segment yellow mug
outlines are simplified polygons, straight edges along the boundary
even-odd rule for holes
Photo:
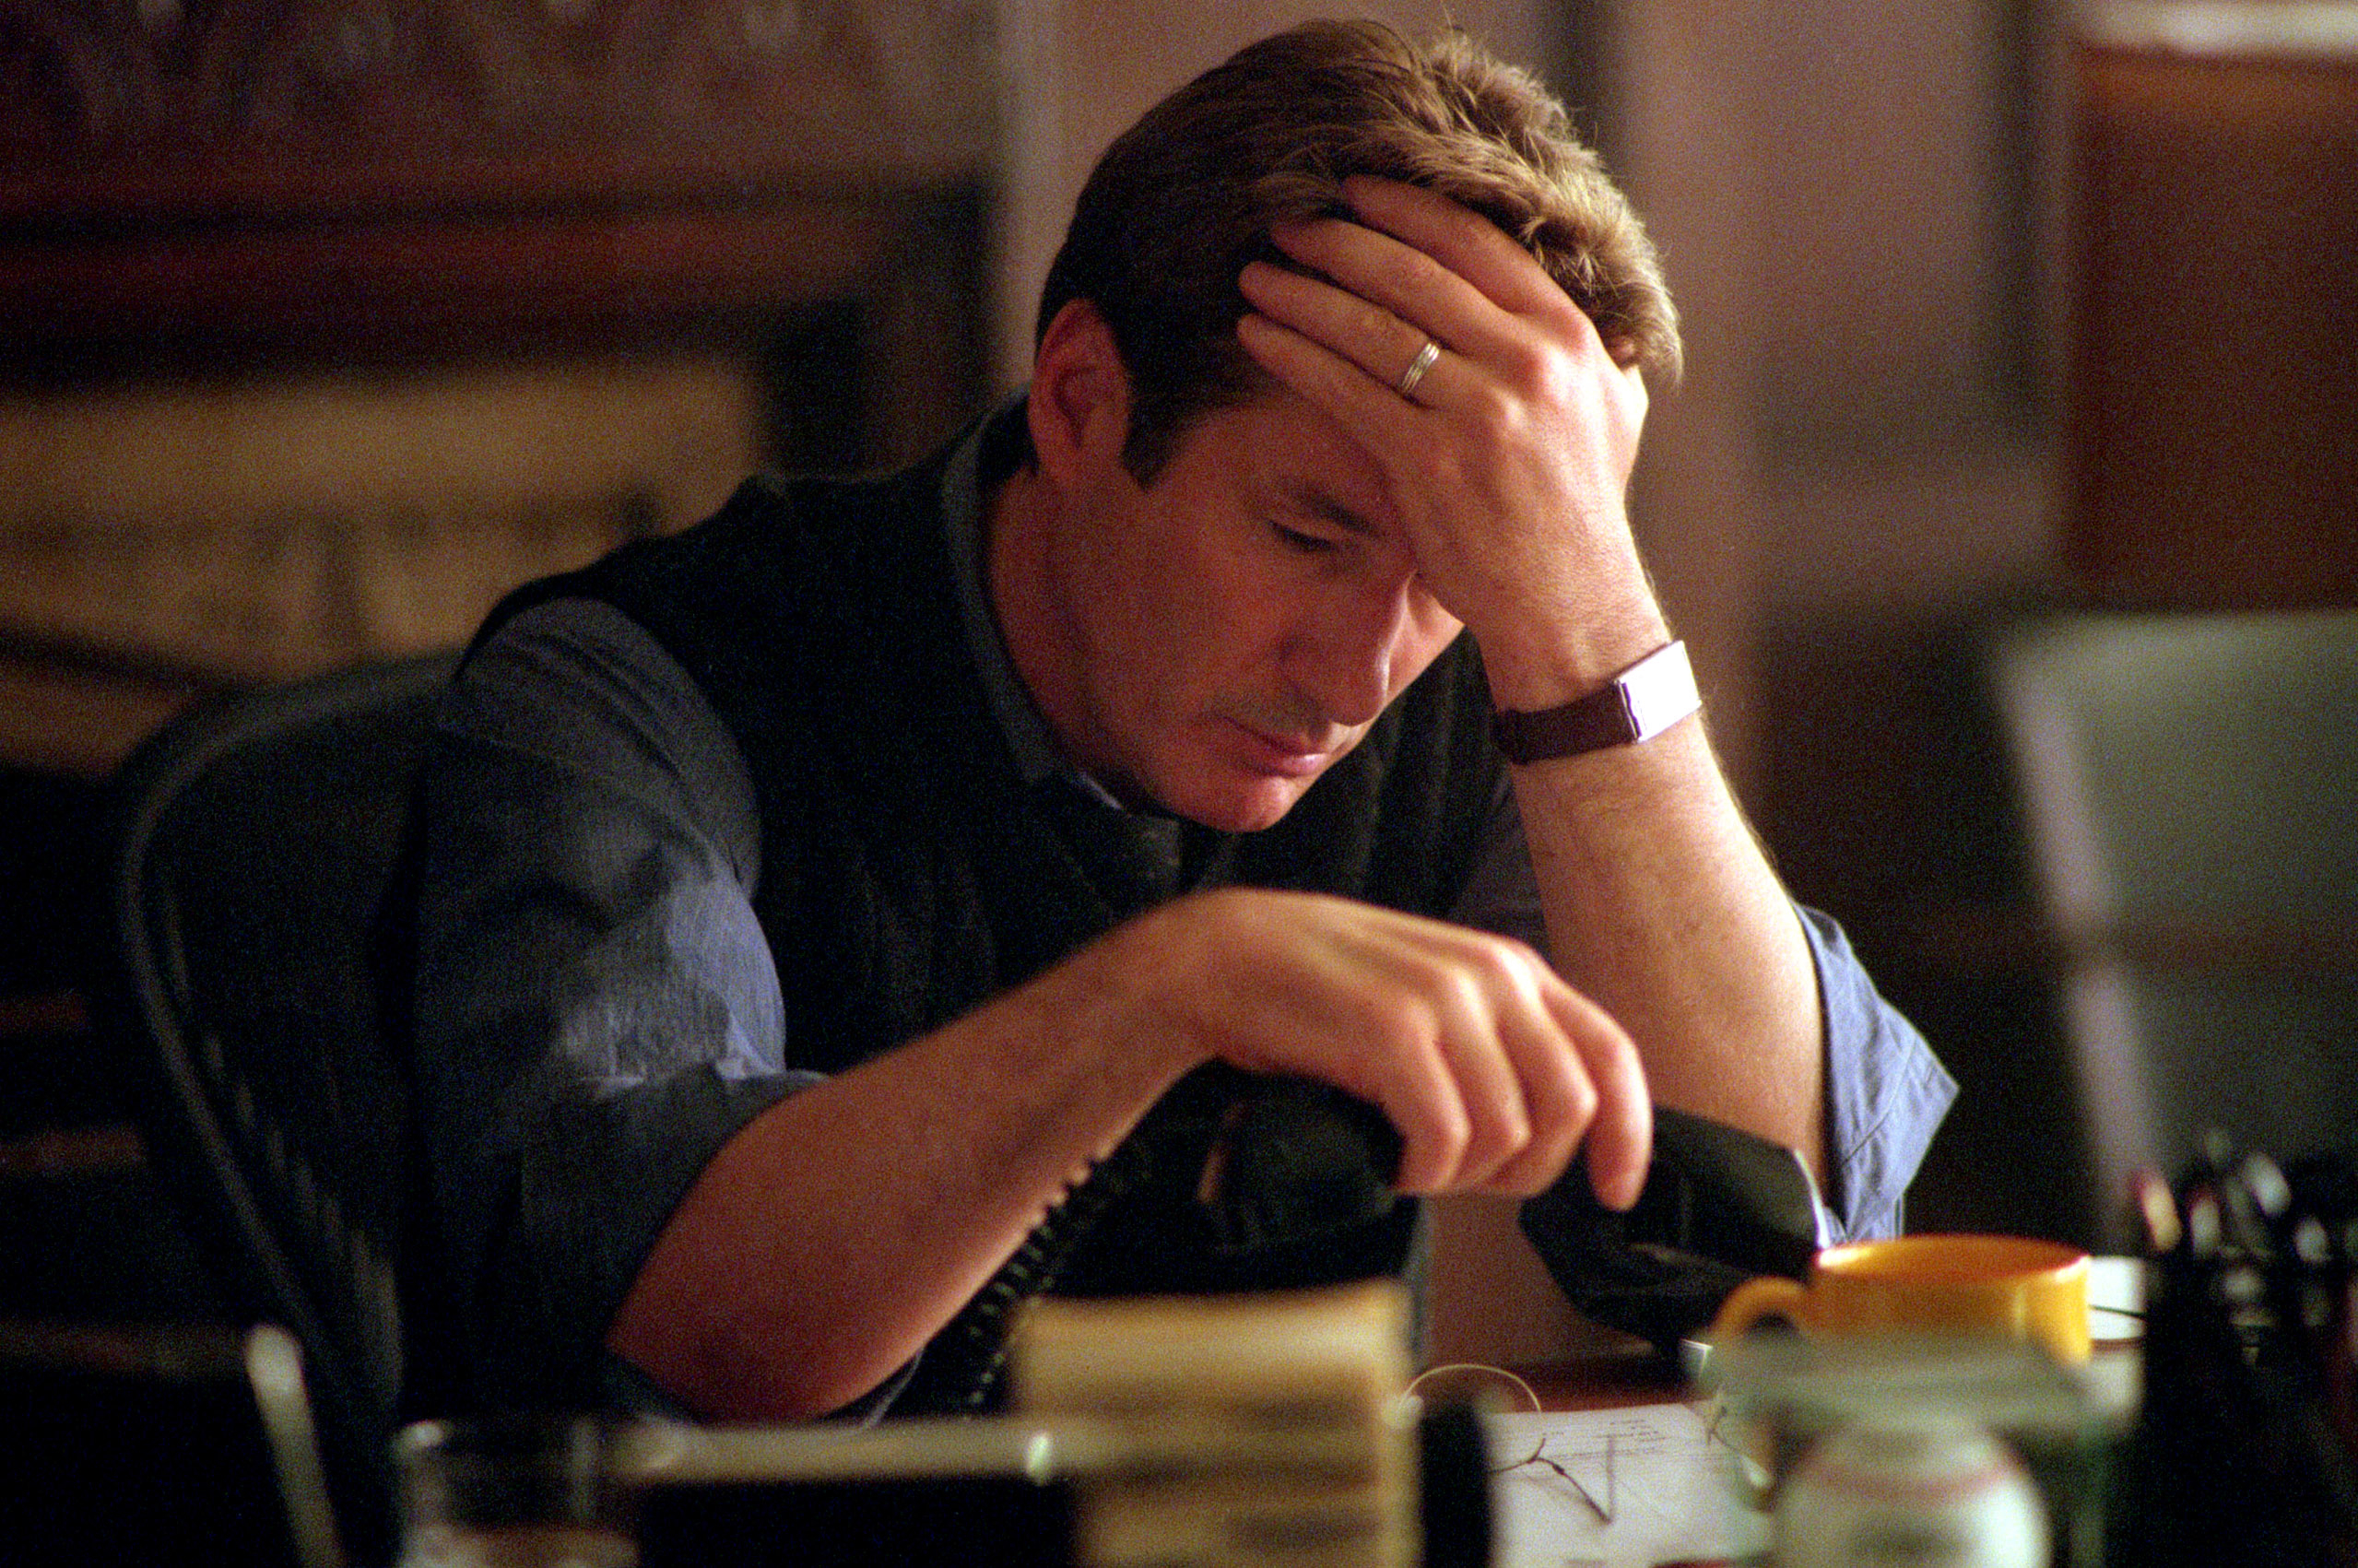
[[[2067,1364],[2081,1364],[2089,1359],[2088,1255],[2063,1244],[2008,1236],[1927,1233],[1839,1246],[1817,1253],[1806,1284],[1779,1277],[1752,1278],[1725,1301],[1710,1330],[1715,1341],[1739,1335],[1764,1315],[1785,1316],[1806,1333],[1833,1336],[1886,1333],[1995,1335],[2035,1343]]]

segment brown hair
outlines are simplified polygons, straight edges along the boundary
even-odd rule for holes
[[[1594,321],[1612,354],[1668,384],[1681,363],[1677,322],[1652,243],[1595,152],[1574,136],[1562,105],[1526,72],[1493,60],[1456,32],[1419,44],[1372,20],[1306,23],[1247,47],[1165,99],[1114,143],[1091,174],[1042,292],[1039,331],[1072,299],[1090,301],[1107,323],[1133,384],[1125,464],[1141,483],[1151,482],[1194,418],[1248,399],[1267,383],[1235,339],[1234,324],[1246,310],[1236,279],[1248,259],[1281,260],[1266,237],[1276,222],[1347,213],[1339,185],[1354,172],[1391,177],[1435,190],[1484,215],[1525,246]]]

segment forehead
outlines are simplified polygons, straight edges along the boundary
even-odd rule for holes
[[[1255,508],[1321,521],[1356,533],[1379,534],[1389,525],[1389,509],[1382,471],[1371,455],[1335,419],[1290,391],[1279,390],[1238,405],[1208,412],[1191,423],[1156,485],[1218,486]]]

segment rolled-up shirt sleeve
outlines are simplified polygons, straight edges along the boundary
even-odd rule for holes
[[[1836,923],[1818,911],[1796,905],[1816,972],[1823,1023],[1827,1173],[1825,1242],[1829,1244],[1896,1233],[1903,1222],[1904,1197],[1957,1089],[1916,1029],[1880,995]],[[1544,951],[1547,935],[1539,890],[1512,792],[1503,787],[1481,855],[1453,914],[1463,924],[1519,938]]]
[[[1825,1194],[1831,1222],[1830,1244],[1897,1234],[1903,1224],[1903,1199],[1957,1090],[1915,1026],[1881,996],[1835,921],[1804,906],[1798,910],[1815,962],[1824,1018],[1827,1149],[1832,1190]]]
[[[713,1156],[751,1119],[815,1077],[788,1066],[778,978],[749,897],[759,871],[759,816],[741,755],[688,676],[632,621],[589,601],[559,601],[519,616],[471,657],[442,704],[425,778],[415,983],[415,1088],[441,1280],[456,1359],[477,1398],[501,1403],[593,1400],[606,1331],[665,1222]]]

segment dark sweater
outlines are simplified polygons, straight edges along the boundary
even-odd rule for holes
[[[963,635],[940,510],[941,458],[887,480],[749,482],[715,518],[678,537],[636,544],[584,571],[528,586],[496,611],[484,635],[528,606],[565,595],[602,597],[638,621],[694,677],[741,749],[760,799],[761,867],[752,900],[780,972],[795,1067],[837,1072],[961,1015],[1154,903],[1197,887],[1244,884],[1334,892],[1439,917],[1461,892],[1502,781],[1487,732],[1487,693],[1469,640],[1450,648],[1275,828],[1241,836],[1111,808],[1064,778],[1026,785],[993,718]],[[1409,1259],[1416,1212],[1384,1193],[1388,1129],[1336,1093],[1209,1069],[1183,1083],[936,1344],[897,1409],[970,1407],[990,1397],[1002,1315],[1020,1295],[1043,1288],[1076,1293],[1280,1287],[1402,1270]],[[1209,1209],[1195,1197],[1208,1145],[1241,1138],[1227,1164],[1255,1173]],[[1012,461],[1003,438],[984,456],[986,481]]]

